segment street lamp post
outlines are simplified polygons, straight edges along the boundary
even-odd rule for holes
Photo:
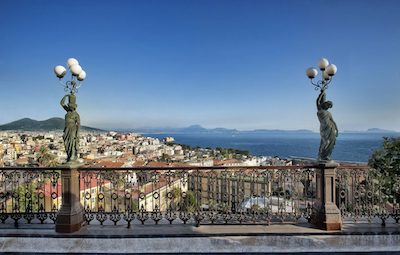
[[[78,161],[79,136],[80,122],[80,117],[76,110],[77,106],[76,101],[76,94],[83,81],[86,77],[86,72],[82,70],[82,68],[77,60],[73,58],[69,58],[67,61],[67,65],[71,74],[71,79],[66,81],[65,83],[61,81],[67,73],[67,69],[60,65],[55,67],[54,71],[64,89],[67,94],[61,99],[60,103],[64,110],[67,112],[65,116],[65,124],[63,136],[64,143],[67,156],[67,162],[64,169],[61,171],[62,193],[62,202],[61,207],[57,215],[56,224],[56,232],[68,233],[78,231],[81,227],[84,221],[84,211],[80,201],[79,173],[78,168],[80,165]],[[68,98],[68,103],[65,102]]]
[[[322,79],[315,82],[313,80],[318,74],[317,68],[311,67],[306,70],[306,74],[310,80],[311,84],[314,85],[316,90],[324,90],[328,88],[328,86],[331,82],[333,77],[336,73],[337,69],[336,65],[332,64],[329,64],[329,61],[325,58],[323,58],[319,60],[318,66],[321,71],[321,77]]]
[[[321,139],[318,156],[318,163],[316,174],[316,201],[313,207],[312,223],[326,230],[340,230],[342,227],[341,213],[336,204],[336,168],[338,164],[331,160],[331,155],[335,145],[338,134],[338,128],[331,114],[328,110],[333,106],[332,102],[326,100],[326,91],[332,81],[333,76],[337,73],[337,67],[333,64],[329,64],[328,60],[323,58],[319,61],[318,66],[321,72],[321,79],[314,81],[314,80],[318,74],[317,68],[308,68],[306,74],[310,80],[311,84],[315,87],[315,90],[320,90],[320,93],[316,101],[317,109],[318,110],[317,114],[320,124],[320,133]]]
[[[332,80],[337,71],[337,67],[333,64],[329,64],[329,60],[323,58],[319,61],[318,66],[321,71],[321,79],[316,81],[313,80],[318,74],[317,69],[311,67],[307,69],[306,74],[310,80],[311,84],[315,87],[315,90],[320,90],[320,93],[317,99],[316,103],[318,111],[317,115],[320,122],[320,130],[321,140],[319,149],[318,160],[321,162],[326,162],[331,160],[331,155],[335,145],[338,134],[338,129],[336,124],[331,114],[328,110],[334,106],[332,102],[326,100],[326,91]]]
[[[67,93],[60,101],[61,106],[65,109],[67,113],[65,116],[65,123],[63,139],[64,140],[65,150],[67,154],[67,162],[75,162],[78,158],[79,137],[80,121],[80,117],[76,110],[77,106],[76,101],[76,95],[78,88],[82,85],[83,81],[86,77],[86,73],[79,64],[79,62],[74,58],[69,58],[67,61],[67,65],[71,74],[71,79],[66,81],[65,83],[61,81],[63,79],[67,72],[66,68],[60,65],[56,66],[54,69],[54,71],[64,89]],[[68,97],[68,103],[66,104],[65,102]]]
[[[64,83],[60,80],[63,79],[67,72],[66,68],[63,66],[59,65],[54,68],[54,71],[56,75],[59,79],[61,85],[65,87],[65,91],[68,92],[72,93],[76,93],[78,88],[81,86],[83,81],[86,77],[86,73],[79,64],[78,60],[74,58],[69,58],[67,61],[67,65],[70,71],[71,75],[71,80],[67,81]]]

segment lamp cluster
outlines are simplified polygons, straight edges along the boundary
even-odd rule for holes
[[[318,74],[317,68],[311,67],[306,70],[306,74],[311,81],[312,85],[314,85],[316,89],[316,90],[321,89],[326,89],[328,85],[331,81],[333,77],[336,73],[337,69],[336,65],[332,64],[330,64],[328,60],[325,58],[323,58],[319,60],[318,66],[322,73],[322,79],[314,83],[313,80]]]
[[[54,68],[54,72],[58,78],[59,78],[61,83],[65,88],[65,90],[69,90],[72,94],[73,91],[75,93],[80,86],[82,81],[86,78],[86,73],[79,64],[78,60],[74,58],[69,58],[67,61],[67,65],[71,74],[71,80],[66,82],[64,85],[61,81],[61,80],[66,74],[67,73],[67,69],[63,66],[62,65],[58,65]],[[79,83],[76,82],[78,81]]]

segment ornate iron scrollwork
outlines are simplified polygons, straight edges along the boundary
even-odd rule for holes
[[[140,223],[159,224],[165,223],[204,224],[269,224],[273,222],[294,222],[311,219],[314,205],[317,200],[316,187],[316,169],[312,167],[269,167],[230,167],[190,168],[146,169],[140,168],[98,169],[84,168],[79,170],[80,186],[80,197],[84,210],[84,218],[88,224],[125,224],[129,226]],[[0,170],[0,223],[48,223],[55,222],[61,203],[61,176],[59,170],[12,169],[14,170]],[[365,167],[351,167],[347,169],[343,167],[336,169],[336,202],[344,220],[348,219],[371,222],[379,218],[383,224],[391,217],[396,223],[400,221],[398,196],[400,189],[400,180],[390,180],[380,173]]]
[[[54,219],[60,207],[61,199],[59,192],[61,188],[59,171],[53,170],[40,170],[21,168],[22,169],[4,170],[0,170],[0,219],[2,223],[7,223],[7,219],[12,219],[15,225],[22,223],[35,223],[39,221],[41,223],[47,223],[47,219]]]

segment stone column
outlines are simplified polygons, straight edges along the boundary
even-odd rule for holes
[[[83,207],[80,202],[79,173],[77,169],[79,165],[68,164],[65,169],[63,169],[61,173],[62,189],[62,204],[57,216],[56,223],[56,232],[63,233],[71,233],[79,230],[84,222],[84,211]]]
[[[318,227],[325,230],[342,230],[342,220],[340,211],[336,204],[336,186],[335,182],[336,174],[336,167],[340,166],[335,162],[327,162],[325,163],[321,163],[317,166],[316,185],[316,189],[317,201],[314,205],[311,221],[314,224]]]

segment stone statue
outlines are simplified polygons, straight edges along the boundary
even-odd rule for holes
[[[65,148],[67,155],[67,162],[71,162],[76,161],[78,156],[79,142],[80,117],[76,110],[77,106],[75,93],[71,92],[71,94],[65,96],[61,99],[60,104],[67,112],[65,116],[65,124],[63,137]],[[65,104],[65,101],[68,96],[68,105]]]
[[[321,92],[316,101],[318,111],[317,115],[320,122],[320,130],[321,140],[319,150],[318,161],[331,161],[331,155],[335,145],[336,139],[338,135],[338,129],[336,124],[331,114],[327,109],[332,108],[333,105],[331,101],[326,101],[326,96],[325,89],[321,89]]]

